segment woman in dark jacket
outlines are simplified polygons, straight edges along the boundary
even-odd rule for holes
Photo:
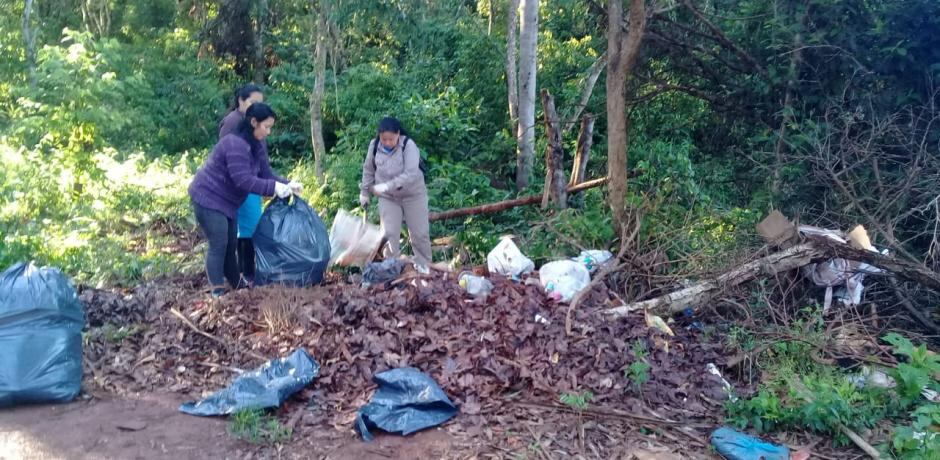
[[[249,107],[236,132],[225,136],[216,144],[205,163],[199,170],[189,188],[195,216],[208,241],[209,246],[206,258],[206,269],[213,297],[220,297],[225,291],[225,279],[234,288],[240,288],[238,266],[236,257],[237,211],[249,193],[265,196],[277,196],[285,198],[301,190],[300,184],[275,175],[271,169],[266,145],[263,141],[271,132],[276,116],[273,110],[265,103],[255,103]]]

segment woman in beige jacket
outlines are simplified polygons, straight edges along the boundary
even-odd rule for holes
[[[431,262],[431,247],[429,229],[429,219],[428,196],[420,153],[414,141],[406,135],[399,120],[387,116],[380,121],[376,138],[371,141],[363,166],[360,200],[360,206],[367,208],[371,195],[377,196],[380,219],[387,240],[386,257],[400,257],[400,234],[403,221],[407,226],[414,254],[416,271],[427,273]]]

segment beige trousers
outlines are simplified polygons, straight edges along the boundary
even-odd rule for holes
[[[414,251],[415,263],[428,267],[432,260],[429,223],[428,194],[425,192],[420,194],[408,197],[378,197],[378,206],[380,219],[387,241],[385,252],[385,257],[397,257],[401,255],[400,242],[401,229],[403,221],[407,226],[411,244]]]

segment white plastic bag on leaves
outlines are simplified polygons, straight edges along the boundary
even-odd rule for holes
[[[560,260],[547,263],[540,268],[539,272],[539,276],[541,284],[548,294],[558,300],[565,302],[570,301],[573,297],[590,283],[590,274],[587,269],[582,263],[569,260]]]
[[[510,276],[517,276],[534,270],[534,262],[525,256],[513,242],[510,236],[505,236],[495,248],[488,253],[487,258],[487,263],[488,269],[491,274],[500,274]]]

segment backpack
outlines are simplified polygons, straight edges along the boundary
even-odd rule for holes
[[[429,169],[426,162],[424,158],[419,152],[419,162],[418,166],[424,177],[426,182],[428,177]],[[376,137],[374,142],[372,148],[371,154],[373,155],[373,166],[375,170],[375,166],[376,168],[375,161],[377,151],[377,147],[380,141],[378,137]],[[404,150],[407,146],[410,138],[404,135],[404,140],[402,146],[402,151],[404,155]]]

